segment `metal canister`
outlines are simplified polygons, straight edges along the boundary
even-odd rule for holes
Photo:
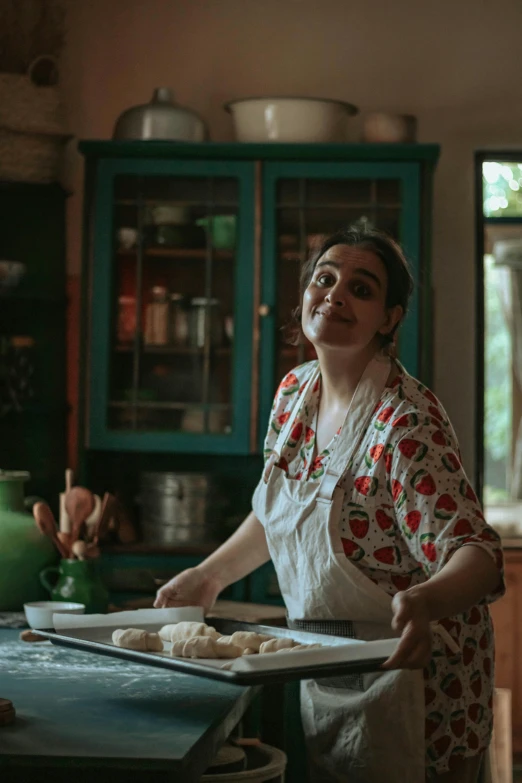
[[[140,502],[141,506],[141,525],[144,542],[159,544],[198,543],[214,540],[217,522],[215,498],[216,494],[214,482],[210,475],[201,473],[145,472],[141,474]]]
[[[220,301],[215,298],[196,297],[191,299],[190,318],[190,342],[194,347],[203,348],[208,334],[211,345],[220,345],[223,341],[223,323],[220,305]]]

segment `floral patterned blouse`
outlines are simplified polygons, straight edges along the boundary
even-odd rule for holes
[[[457,644],[460,652],[453,654],[438,635],[434,635],[432,659],[425,672],[426,736],[427,769],[430,774],[440,774],[453,768],[462,758],[475,755],[487,747],[491,738],[494,643],[491,622],[487,604],[504,594],[503,559],[499,536],[487,523],[462,466],[456,436],[443,407],[434,394],[398,365],[399,374],[383,393],[352,464],[339,483],[346,493],[341,523],[341,537],[346,555],[364,574],[389,595],[424,582],[442,569],[453,552],[461,546],[471,544],[479,546],[493,558],[499,569],[499,590],[464,614],[440,621]],[[283,449],[278,465],[296,480],[318,480],[325,470],[339,432],[319,455],[314,450],[321,382],[318,377],[309,404],[297,420]],[[307,384],[311,365],[307,363],[296,368],[283,379],[276,394],[265,444],[265,459],[274,448],[277,436]]]

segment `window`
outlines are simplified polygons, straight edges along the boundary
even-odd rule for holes
[[[478,329],[483,324],[482,356],[479,356],[479,388],[483,388],[483,399],[478,403],[483,424],[479,428],[481,453],[478,460],[482,475],[483,500],[489,522],[504,526],[506,534],[522,534],[522,151],[518,157],[509,155],[507,160],[482,154],[477,155],[477,179],[480,183],[480,208],[478,238],[479,266],[482,272],[483,288],[479,293],[479,308]]]

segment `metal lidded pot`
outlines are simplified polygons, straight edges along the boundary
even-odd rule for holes
[[[216,526],[220,519],[215,483],[209,474],[181,472],[145,472],[141,473],[139,503],[141,507],[141,526],[144,542],[159,544],[194,543],[214,540],[216,535]]]
[[[208,135],[206,126],[202,119],[193,111],[175,104],[172,91],[166,87],[159,87],[154,90],[151,102],[126,109],[116,121],[112,139],[119,140],[132,139],[153,140],[157,139],[194,142],[201,142],[206,140]]]

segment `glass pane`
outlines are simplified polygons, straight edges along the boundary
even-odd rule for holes
[[[171,430],[189,433],[230,433],[232,421],[232,367],[236,240],[239,193],[238,182],[233,178],[122,177],[115,180],[112,322],[112,347],[110,371],[110,400],[108,418],[110,428],[138,430]]]
[[[379,206],[392,206],[400,208],[401,202],[401,184],[400,180],[386,179],[377,180],[375,184],[376,190],[376,200]]]
[[[306,180],[306,203],[315,206],[327,207],[336,204],[346,206],[355,206],[370,207],[374,201],[374,195],[372,187],[372,182],[368,180],[337,180],[331,179],[325,180]]]
[[[522,163],[510,162],[487,161],[483,163],[482,169],[483,179],[483,208],[485,217],[522,217]]]
[[[488,520],[495,524],[508,523],[520,518],[522,506],[522,367],[519,362],[522,333],[521,309],[522,303],[522,220],[520,225],[490,225],[485,228],[484,281],[484,309],[485,313],[484,358],[485,375],[484,380],[484,500]]]
[[[277,191],[277,290],[276,375],[280,378],[298,364],[316,356],[310,344],[291,345],[288,338],[299,333],[292,314],[301,302],[300,277],[302,262],[319,247],[323,240],[333,232],[353,224],[360,226],[377,227],[399,238],[401,213],[399,180],[347,180],[313,179],[279,180]]]

